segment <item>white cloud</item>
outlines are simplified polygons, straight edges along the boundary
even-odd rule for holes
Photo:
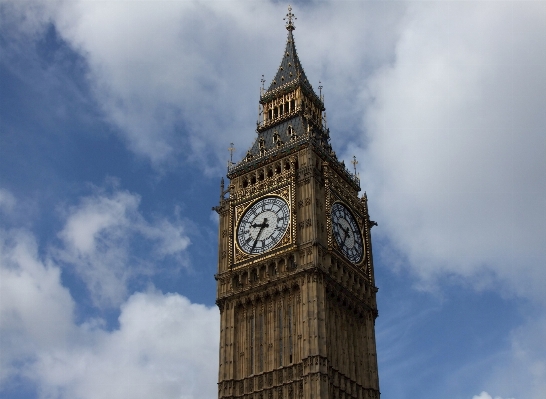
[[[3,212],[10,213],[14,208],[16,203],[15,198],[9,191],[4,189],[0,188],[0,211],[5,211]]]
[[[69,209],[65,225],[59,236],[64,244],[54,251],[55,258],[75,270],[85,281],[95,303],[100,306],[117,306],[126,299],[128,283],[137,276],[153,274],[156,270],[156,262],[166,257],[173,257],[179,262],[179,267],[184,264],[185,251],[190,242],[180,221],[171,222],[165,219],[149,222],[143,217],[138,208],[141,197],[126,191],[118,190],[110,194],[100,191],[94,195],[82,198],[79,204]],[[150,253],[137,252],[145,247]]]
[[[16,372],[14,363],[22,363],[33,360],[36,349],[47,347],[54,348],[59,342],[59,338],[70,334],[72,329],[71,318],[74,307],[74,303],[67,289],[60,285],[60,269],[48,263],[41,262],[38,258],[36,241],[32,235],[22,230],[0,230],[0,327],[1,331],[0,384]]]
[[[190,303],[186,298],[175,294],[164,295],[159,293],[140,293],[132,296],[122,307],[119,330],[110,332],[100,330],[83,332],[83,336],[91,339],[92,345],[81,345],[53,352],[44,351],[29,371],[40,378],[45,396],[62,391],[62,398],[78,397],[85,399],[110,397],[129,398],[213,398],[217,392],[216,387],[219,320],[217,310]]]
[[[274,75],[282,54],[285,34],[282,18],[286,12],[286,5],[263,2],[250,5],[244,1],[181,1],[129,1],[123,2],[40,0],[21,2],[7,1],[16,10],[10,14],[12,20],[31,20],[34,30],[52,20],[62,38],[84,56],[89,66],[89,82],[108,119],[119,128],[130,149],[160,166],[178,156],[199,162],[206,173],[220,173],[225,164],[229,142],[235,142],[239,154],[244,154],[253,139],[258,110],[259,81],[262,73],[269,79]],[[390,59],[399,30],[399,21],[406,6],[398,3],[393,5],[326,2],[300,16],[296,40],[309,77],[317,88],[319,79],[330,79],[325,91],[335,106],[334,121],[345,121],[344,132],[355,131],[355,118],[362,108],[353,98],[370,72],[370,67]]]
[[[543,399],[546,394],[546,342],[544,338],[546,334],[546,319],[543,314],[529,320],[523,325],[514,330],[511,335],[511,349],[492,369],[485,386],[494,387],[496,392],[517,393],[520,398]]]
[[[2,337],[0,344],[0,390],[10,377],[17,376],[36,384],[40,398],[75,398],[90,399],[110,397],[123,398],[144,398],[157,397],[178,399],[214,398],[216,393],[219,317],[216,309],[190,303],[186,298],[176,294],[162,294],[158,292],[136,293],[122,304],[118,330],[105,331],[100,320],[86,320],[82,325],[76,325],[73,318],[74,302],[60,279],[60,268],[48,260],[44,261],[37,255],[35,238],[29,232],[15,231],[0,231],[0,333]]]
[[[395,62],[377,71],[363,96],[370,102],[364,123],[372,140],[362,156],[365,188],[369,191],[373,217],[380,222],[380,230],[409,260],[412,267],[424,281],[448,275],[457,275],[479,286],[489,285],[491,278],[500,280],[506,292],[546,303],[543,283],[546,279],[546,214],[543,210],[546,193],[546,137],[544,133],[546,118],[542,105],[546,102],[546,78],[543,72],[546,47],[544,20],[546,9],[545,3],[495,3],[452,3],[444,4],[412,3],[404,24],[403,33],[397,45]]]
[[[259,74],[243,56],[247,47],[257,49],[264,37],[255,34],[256,23],[251,16],[257,12],[255,8],[224,2],[167,2],[163,1],[141,2],[94,2],[79,1],[66,4],[54,17],[62,37],[84,54],[91,68],[90,77],[98,100],[110,120],[120,128],[130,148],[137,153],[148,157],[157,164],[161,164],[176,154],[205,161],[211,154],[215,157],[218,150],[226,151],[229,136],[241,136],[241,130],[249,143],[253,133],[253,122],[256,117],[256,105],[245,110],[240,103],[246,104],[249,97],[257,97]],[[254,96],[248,76],[254,76]],[[241,92],[233,91],[232,83],[238,86]],[[218,168],[216,160],[207,167]]]
[[[544,72],[546,3],[542,2],[480,2],[338,3],[328,2],[299,14],[296,36],[300,56],[310,80],[324,79],[331,133],[337,148],[365,148],[359,156],[364,189],[368,191],[372,216],[380,225],[373,234],[382,234],[409,262],[411,269],[426,283],[452,275],[477,287],[489,286],[502,293],[545,303],[546,257],[544,198],[546,194],[545,117],[546,76]],[[48,1],[24,2],[16,0],[10,3],[22,10],[20,20],[32,26],[54,21],[61,35],[89,61],[89,78],[109,120],[117,125],[132,150],[160,164],[177,152],[204,162],[205,170],[224,165],[210,159],[219,158],[232,140],[242,154],[252,139],[260,73],[273,74],[281,54],[283,30],[278,16],[285,13],[284,5],[251,5],[247,2],[130,2]],[[63,232],[65,262],[73,262],[98,298],[118,304],[124,301],[129,260],[125,232],[152,238],[162,222],[145,222],[138,211],[138,200],[130,193],[92,197],[72,211]],[[519,331],[514,338],[514,355],[494,375],[507,376],[514,367],[537,376],[527,381],[537,399],[546,390],[541,383],[544,354],[541,344]],[[180,252],[186,245],[182,239],[169,242],[166,237],[155,240],[156,256]],[[176,222],[171,227],[185,237]],[[363,128],[357,125],[363,114]],[[354,154],[346,151],[346,159]]]
[[[504,399],[499,396],[495,396],[494,398],[489,394],[486,392],[484,391],[479,394],[481,395],[477,395],[473,396],[473,399]]]

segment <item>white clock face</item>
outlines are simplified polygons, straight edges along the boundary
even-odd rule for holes
[[[341,203],[337,202],[332,207],[331,215],[333,235],[342,253],[353,263],[359,263],[363,257],[363,242],[359,227],[355,219],[349,210]]]
[[[264,198],[256,202],[245,212],[240,221],[237,230],[237,240],[239,245],[242,250],[249,254],[260,254],[273,248],[283,237],[288,227],[290,214],[288,205],[282,198],[273,196]]]

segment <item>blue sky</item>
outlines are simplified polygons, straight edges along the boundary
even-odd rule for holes
[[[269,82],[278,68],[286,38],[283,20],[288,4],[276,2],[209,1],[166,1],[0,0],[0,398],[216,398],[218,321],[215,299],[217,220],[210,208],[218,202],[220,177],[225,174],[229,143],[235,143],[234,161],[241,158],[254,140],[261,75]],[[346,164],[356,154],[363,190],[367,191],[372,219],[380,223],[373,231],[379,314],[376,326],[381,393],[384,398],[544,399],[546,395],[546,154],[546,2],[336,2],[324,1],[292,3],[297,18],[295,38],[302,65],[315,89],[322,83],[333,146]]]

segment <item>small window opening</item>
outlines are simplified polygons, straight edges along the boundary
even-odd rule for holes
[[[242,184],[244,189],[245,188],[248,186],[248,180],[246,179],[244,179]]]
[[[251,178],[251,184],[255,184],[256,182],[256,178],[257,177],[253,176]]]
[[[263,170],[259,172],[259,175],[258,180],[263,181],[264,179],[264,174]]]
[[[267,172],[267,177],[272,177],[273,175],[273,169],[271,168],[269,168]]]

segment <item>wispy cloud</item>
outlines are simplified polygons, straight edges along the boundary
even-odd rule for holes
[[[182,266],[184,262],[184,253],[190,242],[182,222],[163,219],[148,222],[139,211],[140,196],[116,189],[110,193],[98,189],[94,195],[81,198],[79,204],[68,209],[65,226],[59,234],[63,244],[52,251],[55,259],[70,268],[83,279],[92,295],[95,304],[102,306],[117,306],[127,298],[129,282],[140,276],[153,275],[157,270],[155,263],[166,257],[175,257]]]

